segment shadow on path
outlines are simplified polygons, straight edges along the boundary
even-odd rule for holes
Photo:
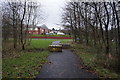
[[[50,53],[50,54],[47,58],[47,59],[50,63],[43,65],[42,70],[41,68],[40,73],[41,74],[37,75],[37,78],[98,78],[97,75],[94,74],[86,71],[86,70],[80,68],[82,65],[82,63],[78,57],[79,56],[77,56],[69,50],[65,49],[63,49],[62,52],[54,52]],[[56,41],[52,43],[54,44],[53,45],[59,44],[60,41]]]

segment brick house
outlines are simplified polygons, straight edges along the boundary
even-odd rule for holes
[[[34,26],[36,27],[29,26],[29,31],[28,32],[32,34],[32,33],[35,34],[45,34],[50,32],[50,31],[44,23],[43,25],[39,26]]]

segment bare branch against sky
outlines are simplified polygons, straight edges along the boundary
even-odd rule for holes
[[[61,23],[61,17],[62,11],[62,7],[64,7],[65,0],[28,0],[30,1],[34,1],[40,3],[42,8],[41,11],[42,11],[42,15],[41,13],[39,14],[43,16],[41,17],[40,18],[40,23],[39,21],[38,25],[42,25],[43,24],[47,25],[48,28],[52,29],[53,28],[58,29],[63,28],[59,25],[57,25]],[[7,1],[8,0],[0,0],[0,3]],[[10,0],[13,1],[17,1],[15,0]]]
[[[65,5],[65,2],[68,1],[99,1],[97,0],[33,0],[31,1],[39,2],[41,4],[42,10],[41,9],[42,13],[43,14],[39,13],[43,16],[39,18],[41,18],[39,23],[38,24],[38,25],[42,25],[43,24],[47,25],[48,28],[53,29],[51,28],[59,29],[64,28],[60,25],[57,25],[61,23],[62,18],[61,17],[62,13],[62,9]],[[101,1],[115,1],[113,0],[98,0]],[[5,0],[0,0],[0,2],[3,1]],[[13,0],[11,1],[15,1],[17,0]],[[28,0],[30,1],[32,0]]]

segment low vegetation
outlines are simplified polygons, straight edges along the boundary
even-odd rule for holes
[[[39,71],[43,64],[47,62],[46,57],[49,55],[48,46],[49,45],[54,41],[56,40],[52,39],[54,40],[50,39],[52,40],[39,40],[35,39],[37,40],[32,40],[30,46],[27,47],[24,51],[22,50],[15,50],[11,48],[14,51],[8,52],[9,50],[7,52],[5,56],[4,55],[2,62],[3,60],[3,66],[2,64],[3,70],[3,78],[33,78],[38,74],[38,70]],[[13,43],[10,43],[10,45],[8,44],[7,44],[10,48],[11,44]]]
[[[90,69],[91,70],[96,72],[100,77],[109,78],[120,78],[119,73],[118,73],[111,69],[107,67],[105,66],[107,65],[104,65],[107,59],[106,58],[102,56],[102,51],[101,51],[96,48],[91,46],[87,46],[84,44],[79,44],[76,43],[72,44],[72,50],[78,55],[85,65],[86,67],[87,65]],[[112,60],[109,59],[108,61],[110,61],[109,64],[114,65]]]
[[[10,58],[4,58],[3,61],[3,78],[7,77],[8,78],[32,78],[37,77],[35,76],[39,73],[38,72],[44,63],[48,62],[47,61],[45,58],[49,55],[49,52],[47,51],[44,51],[40,52],[21,52],[21,55],[20,53],[17,54],[20,54],[18,57]]]

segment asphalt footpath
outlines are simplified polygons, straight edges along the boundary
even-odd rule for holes
[[[36,78],[84,78],[95,79],[99,77],[94,73],[93,73],[81,68],[83,65],[82,61],[80,60],[78,56],[71,51],[67,49],[63,49],[62,52],[51,52],[49,56],[47,57],[48,63],[43,65],[44,66],[40,69],[39,73],[40,72],[37,76]],[[52,43],[52,45],[56,45],[60,43],[60,41],[56,41]]]

